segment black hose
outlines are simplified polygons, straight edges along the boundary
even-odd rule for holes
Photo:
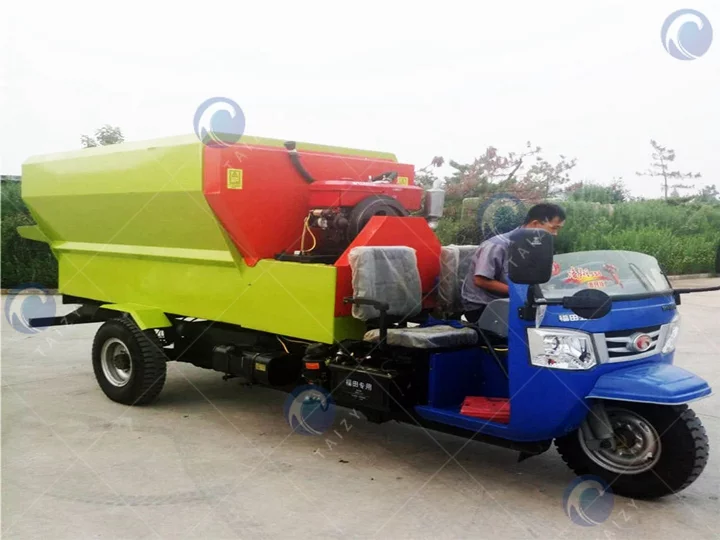
[[[293,141],[287,141],[283,144],[287,150],[291,161],[295,169],[309,185],[315,182],[315,180],[306,169],[305,169],[300,160],[299,154],[297,152],[296,147],[296,143]]]

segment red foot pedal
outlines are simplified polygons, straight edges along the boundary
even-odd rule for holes
[[[464,401],[459,414],[480,418],[499,423],[509,423],[510,417],[510,404],[509,399],[503,398],[492,398],[467,396]]]

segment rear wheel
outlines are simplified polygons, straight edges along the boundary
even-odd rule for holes
[[[131,319],[123,317],[107,321],[99,329],[94,339],[92,353],[93,369],[99,385],[108,398],[114,401],[128,405],[140,405],[147,404],[155,400],[164,386],[166,375],[166,361],[160,344],[154,331],[141,331]]]
[[[657,498],[683,490],[698,478],[707,462],[710,447],[704,428],[694,412],[685,405],[674,406],[619,402],[606,404],[605,408],[614,434],[612,447],[592,449],[580,429],[556,440],[555,444],[564,461],[579,475],[595,475],[606,481],[614,492],[620,495],[642,499]]]

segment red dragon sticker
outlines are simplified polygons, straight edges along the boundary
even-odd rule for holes
[[[614,279],[606,276],[600,271],[592,271],[585,268],[578,268],[573,266],[568,270],[567,277],[564,281],[564,283],[585,284],[590,288],[604,288],[608,281],[612,281]]]
[[[605,264],[603,268],[609,273],[613,281],[622,288],[625,288],[621,280],[620,280],[618,271],[617,267],[613,265],[608,263],[609,264]]]

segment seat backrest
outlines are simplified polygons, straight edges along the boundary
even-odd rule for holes
[[[461,293],[462,284],[469,270],[472,258],[479,247],[475,245],[450,245],[441,247],[441,255],[440,276],[438,290],[438,299],[439,307],[444,311],[448,313],[461,313],[463,309]]]
[[[399,317],[410,317],[420,312],[422,308],[422,288],[415,249],[403,246],[365,246],[353,248],[350,252],[348,258],[352,274],[353,297],[366,298],[386,302],[389,306],[388,315]],[[381,312],[371,306],[352,305],[352,316],[365,321],[378,318]]]
[[[477,327],[483,330],[492,332],[502,337],[507,337],[509,332],[509,299],[504,298],[491,301],[485,308],[477,322]]]

